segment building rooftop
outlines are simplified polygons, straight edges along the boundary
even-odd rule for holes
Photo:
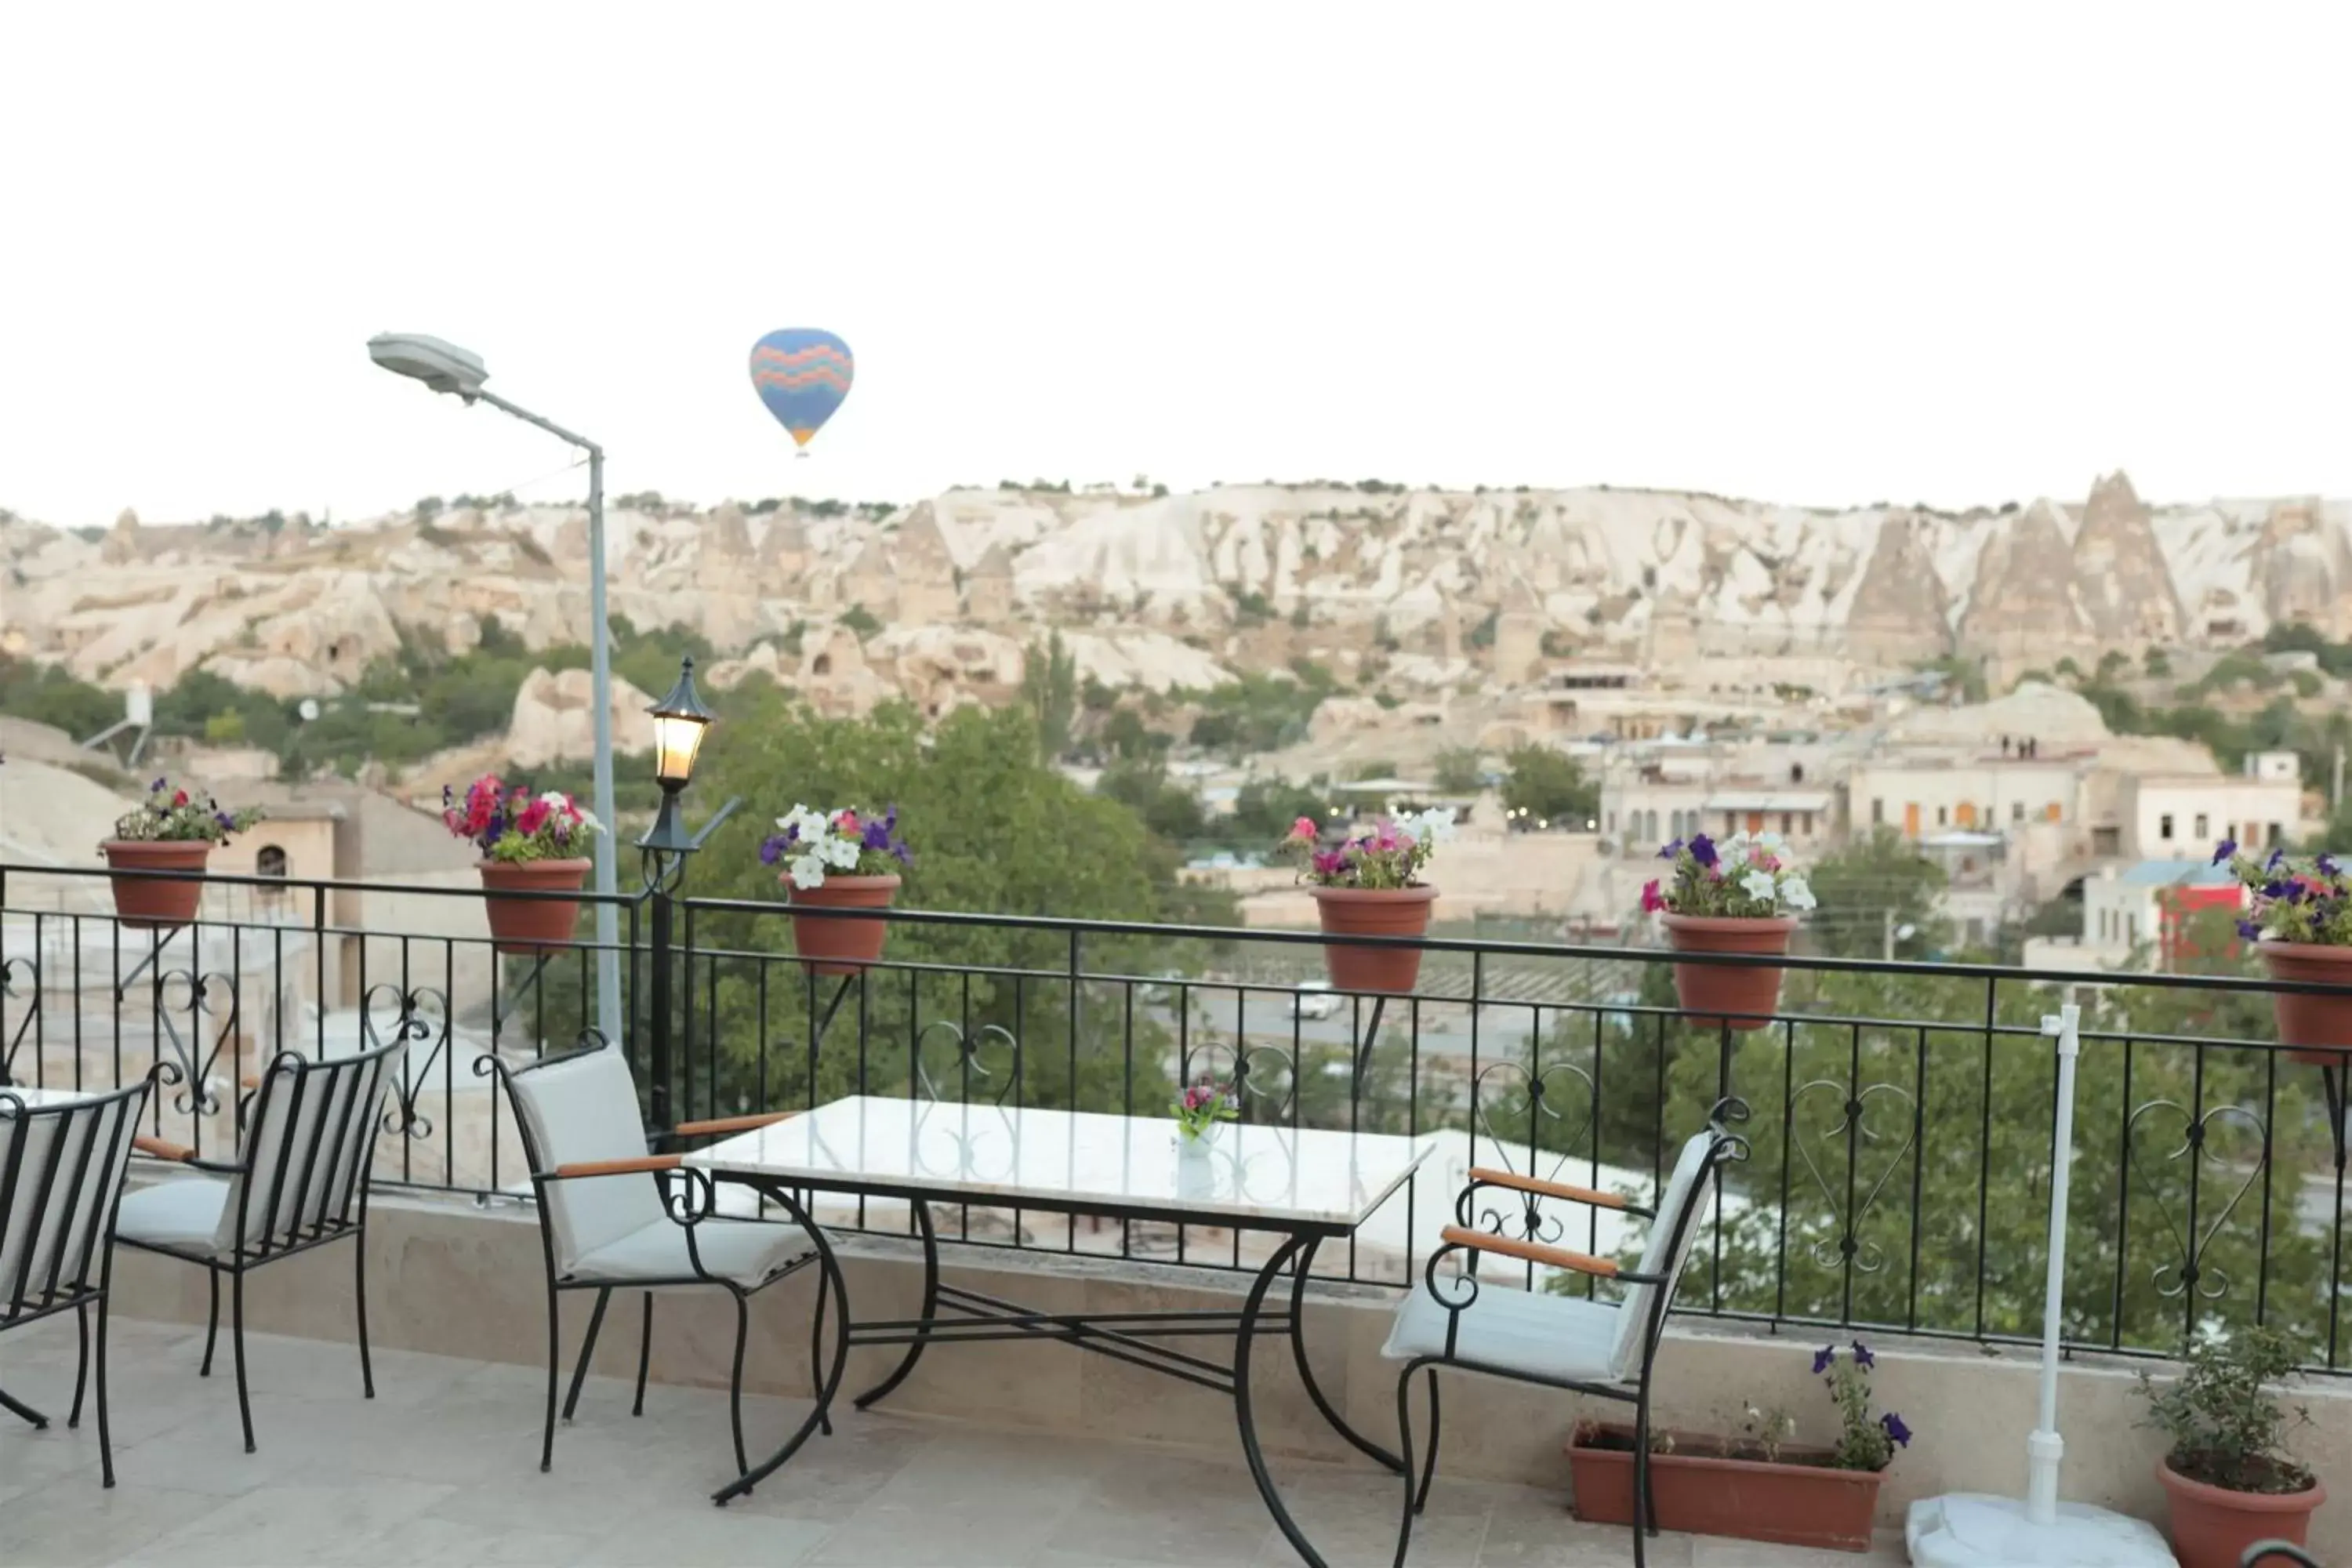
[[[2226,868],[2198,860],[2147,859],[2140,861],[2119,870],[2114,879],[2126,886],[2147,887],[2219,887],[2235,884],[2235,876]]]

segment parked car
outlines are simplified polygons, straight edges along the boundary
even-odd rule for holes
[[[1346,1005],[1343,997],[1332,992],[1328,981],[1310,981],[1302,984],[1293,994],[1292,1005],[1293,1016],[1302,1020],[1320,1020],[1336,1016]]]

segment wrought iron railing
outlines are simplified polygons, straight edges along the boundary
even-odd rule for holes
[[[2238,975],[2076,974],[1985,967],[1790,958],[1780,1012],[1757,1030],[1697,1027],[1677,1009],[1665,952],[1431,938],[1418,994],[1337,996],[1318,985],[1320,939],[1310,933],[894,910],[884,962],[849,975],[812,973],[796,955],[782,904],[676,897],[667,889],[623,899],[624,1040],[656,1123],[816,1103],[847,1093],[910,1094],[968,1107],[967,1116],[1032,1105],[1155,1115],[1181,1083],[1205,1070],[1237,1084],[1245,1110],[1238,1153],[1305,1126],[1430,1135],[1438,1150],[1407,1195],[1323,1267],[1337,1277],[1401,1285],[1415,1277],[1469,1164],[1499,1164],[1589,1186],[1647,1190],[1717,1098],[1746,1100],[1751,1155],[1715,1198],[1677,1310],[1807,1331],[1889,1330],[1989,1343],[2038,1336],[2055,1071],[2042,1018],[2069,999],[2084,1010],[2064,1333],[2074,1349],[2165,1354],[2206,1323],[2261,1320],[2298,1336],[2315,1370],[2352,1368],[2341,1318],[2346,1166],[2338,1067],[2275,1046],[2266,982]],[[0,1072],[13,1082],[112,1088],[168,1059],[184,1081],[153,1108],[157,1133],[203,1148],[236,1136],[239,1081],[287,1048],[314,1055],[404,1037],[411,1045],[377,1152],[378,1184],[493,1194],[528,1192],[510,1112],[471,1066],[485,1050],[520,1059],[593,1037],[593,948],[586,942],[541,958],[495,957],[472,889],[215,879],[245,889],[220,918],[169,933],[121,926],[102,905],[103,873],[0,866]],[[940,1218],[974,1245],[1235,1267],[1257,1262],[1243,1235],[979,1209]],[[1508,1234],[1612,1254],[1638,1243],[1612,1213],[1515,1199],[1477,1217]],[[832,1210],[831,1223],[899,1230],[903,1206]],[[1591,1282],[1528,1269],[1541,1289],[1592,1289]]]

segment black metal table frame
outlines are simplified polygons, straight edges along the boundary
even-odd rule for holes
[[[1252,1348],[1261,1332],[1286,1332],[1302,1381],[1318,1413],[1353,1447],[1399,1475],[1404,1461],[1352,1427],[1322,1392],[1306,1352],[1303,1306],[1313,1258],[1323,1241],[1346,1238],[1357,1226],[1346,1222],[1275,1222],[1248,1215],[1125,1205],[1027,1193],[1000,1206],[1112,1219],[1253,1230],[1281,1237],[1238,1309],[1148,1312],[1042,1312],[941,1280],[938,1238],[929,1208],[933,1201],[962,1205],[989,1201],[981,1194],[900,1184],[762,1175],[710,1166],[711,1177],[753,1187],[809,1235],[818,1253],[824,1288],[840,1316],[831,1362],[807,1417],[772,1455],[712,1495],[720,1505],[747,1493],[788,1461],[829,1415],[853,1346],[903,1345],[906,1352],[887,1376],[853,1400],[856,1408],[868,1408],[901,1385],[930,1344],[1013,1340],[1058,1341],[1232,1396],[1244,1454],[1255,1483],[1278,1528],[1307,1564],[1326,1565],[1289,1513],[1269,1473],[1256,1430],[1251,1384]],[[923,1245],[924,1301],[917,1318],[859,1321],[852,1315],[842,1268],[808,1201],[812,1192],[907,1200]],[[1154,1342],[1163,1339],[1227,1335],[1235,1342],[1230,1365]],[[1287,1306],[1269,1312],[1267,1300],[1286,1268],[1292,1274]],[[817,1303],[821,1338],[825,1293]]]

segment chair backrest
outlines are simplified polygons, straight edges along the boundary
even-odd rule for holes
[[[1637,1272],[1663,1278],[1663,1283],[1634,1284],[1623,1300],[1612,1340],[1610,1367],[1612,1376],[1633,1376],[1640,1366],[1652,1321],[1669,1307],[1699,1229],[1698,1211],[1706,1195],[1706,1176],[1734,1138],[1713,1123],[1685,1142],[1657,1205]]]
[[[541,1176],[565,1164],[645,1156],[648,1146],[636,1090],[625,1056],[617,1047],[607,1046],[548,1058],[506,1074],[532,1173]],[[570,1274],[586,1253],[666,1218],[659,1190],[652,1175],[604,1177],[543,1183],[539,1192],[559,1276]]]
[[[350,1225],[355,1205],[363,1204],[386,1092],[408,1042],[399,1039],[363,1052],[313,1061],[284,1051],[268,1067],[250,1104],[239,1153],[243,1173],[234,1178],[215,1239],[216,1251],[267,1255]]]
[[[26,1313],[37,1313],[89,1294],[101,1284],[122,1180],[152,1087],[144,1079],[124,1089],[54,1104],[30,1105],[16,1090],[0,1089],[0,1326]]]

